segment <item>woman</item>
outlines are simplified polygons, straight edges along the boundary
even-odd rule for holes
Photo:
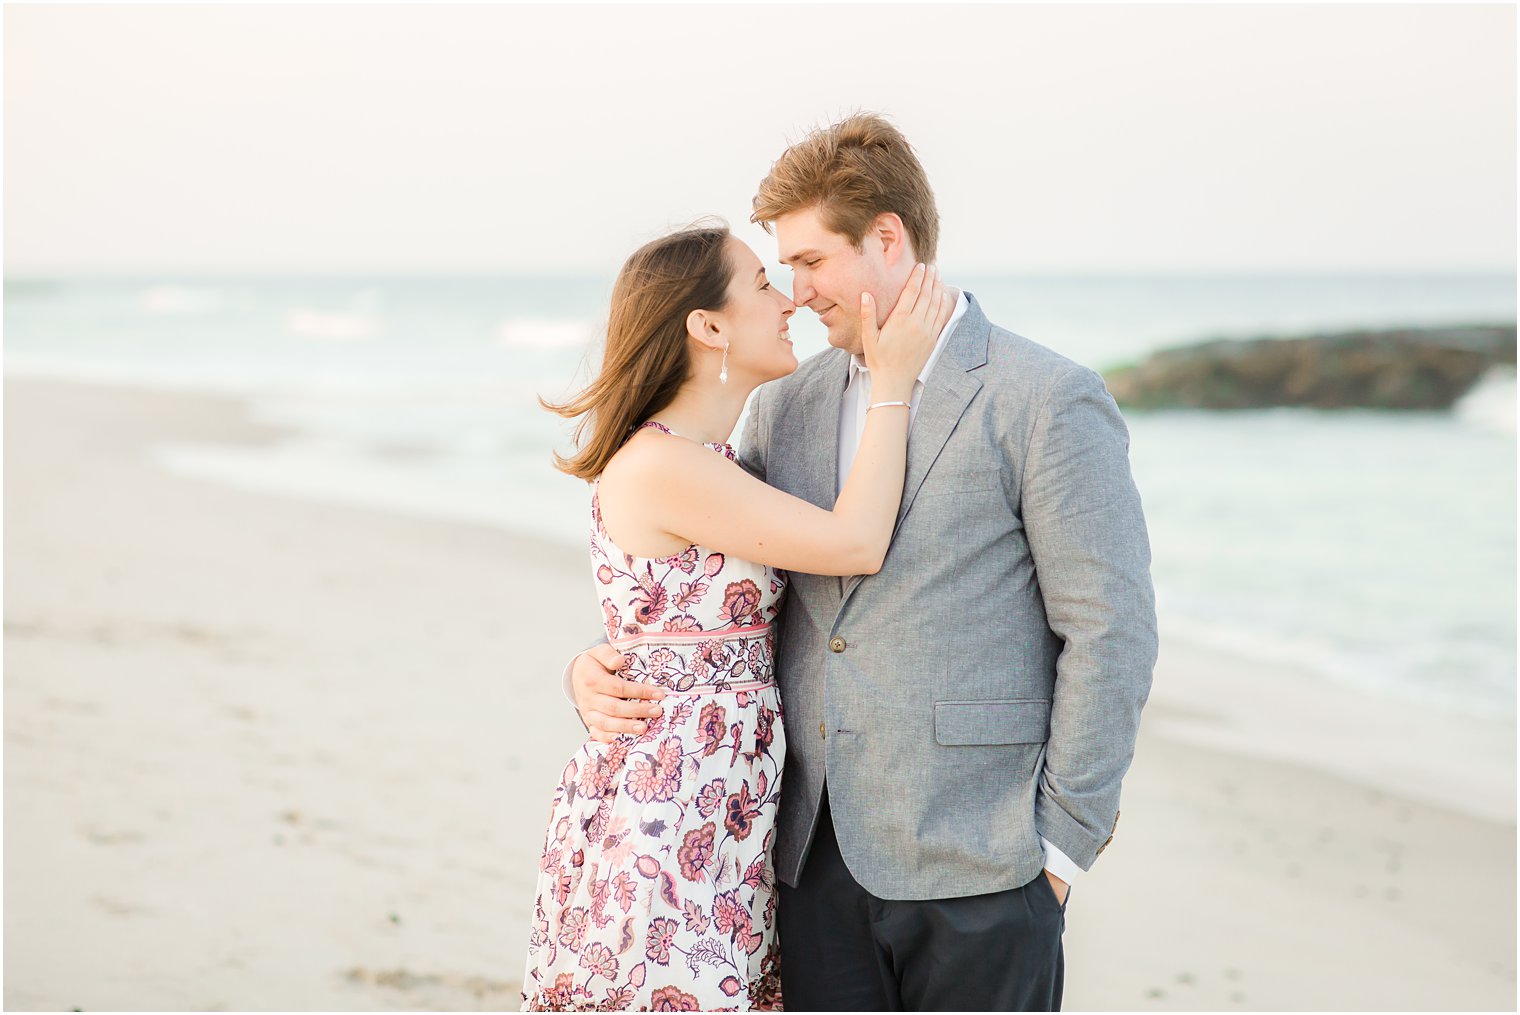
[[[592,483],[591,556],[609,640],[629,660],[623,676],[666,688],[665,711],[639,736],[625,735],[606,745],[590,739],[568,763],[556,793],[541,868],[525,981],[525,1010],[775,1010],[780,1008],[774,881],[770,859],[784,755],[781,704],[772,674],[775,621],[786,585],[782,568],[834,575],[872,574],[881,567],[901,497],[912,387],[953,307],[936,275],[920,265],[880,334],[868,296],[860,309],[874,397],[857,457],[831,512],[762,484],[738,466],[728,439],[753,388],[797,368],[786,323],[796,307],[769,284],[757,255],[721,227],[686,229],[643,246],[624,265],[614,289],[603,369],[585,391],[551,411],[581,419],[579,452],[557,466]]]

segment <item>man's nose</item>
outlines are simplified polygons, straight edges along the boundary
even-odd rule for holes
[[[794,280],[792,299],[795,305],[806,306],[816,298],[817,294],[800,274]]]

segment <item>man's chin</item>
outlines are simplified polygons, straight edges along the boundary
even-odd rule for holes
[[[830,346],[841,349],[854,355],[863,355],[863,350],[857,333],[845,333],[841,330],[829,329],[826,337]]]

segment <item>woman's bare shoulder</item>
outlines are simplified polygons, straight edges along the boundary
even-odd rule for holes
[[[609,482],[615,486],[640,488],[693,468],[701,469],[713,460],[723,461],[708,449],[691,441],[650,428],[635,432],[612,457],[604,468],[601,479],[604,488]]]

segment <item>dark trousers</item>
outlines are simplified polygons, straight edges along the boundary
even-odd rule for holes
[[[852,878],[839,852],[825,793],[816,834],[797,888],[781,885],[778,908],[783,1003],[791,1011],[1059,1011],[1062,993],[1064,909],[1043,871],[1025,886],[994,893],[942,900],[883,900],[870,894]]]

